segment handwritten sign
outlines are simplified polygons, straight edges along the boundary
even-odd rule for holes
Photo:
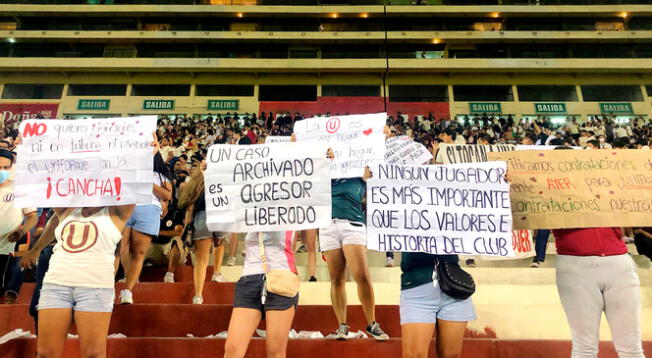
[[[420,165],[428,162],[432,159],[432,155],[426,147],[406,136],[401,136],[399,137],[393,137],[386,140],[385,162],[397,165]]]
[[[266,136],[265,144],[284,143],[290,143],[291,141],[291,137],[289,136],[268,136],[267,138]]]
[[[491,160],[507,161],[509,170],[513,180],[511,187],[511,196],[515,228],[546,229],[568,228],[649,226],[652,221],[652,158],[647,150],[609,150],[605,149],[575,151],[565,150],[543,151],[523,151],[488,154]]]
[[[17,207],[89,207],[119,205],[139,203],[151,203],[153,184],[152,135],[156,126],[156,116],[71,120],[28,120],[21,123],[20,127],[23,143],[18,148],[15,190]]]
[[[549,145],[516,145],[516,151],[529,150],[553,150],[559,146]],[[581,147],[573,146],[570,148],[575,149],[582,149]]]
[[[364,173],[364,168],[375,161],[380,161],[384,160],[385,144],[385,139],[383,131],[387,117],[385,113],[374,114],[343,116],[323,118],[322,117],[306,119],[295,123],[294,132],[298,142],[309,142],[321,144],[325,148],[332,148],[336,158],[331,162],[331,177],[338,178],[361,177]]]
[[[504,179],[506,164],[499,162],[424,166],[398,166],[387,164],[377,164],[372,167],[373,178],[367,180],[367,240],[369,249],[380,251],[426,252],[432,254],[450,254],[481,255],[510,257],[514,255],[512,239],[512,221],[509,196],[509,185]]]
[[[487,154],[493,152],[515,151],[514,145],[507,144],[489,145],[461,144],[463,145],[453,144],[440,144],[441,156],[437,155],[442,159],[443,164],[471,163],[486,162],[488,161]]]
[[[520,259],[529,258],[535,256],[536,254],[535,248],[533,240],[533,230],[513,230],[512,233],[512,240],[513,244],[514,256],[512,257],[488,256],[482,256],[481,259],[489,261],[503,260],[512,259]]]
[[[208,228],[212,231],[241,232],[300,230],[324,227],[328,225],[331,219],[331,199],[330,162],[324,150],[308,144],[288,143],[277,143],[272,145],[214,145],[210,147],[207,156],[207,169],[205,175],[205,193]]]

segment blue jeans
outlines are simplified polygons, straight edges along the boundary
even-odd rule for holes
[[[547,245],[548,240],[550,235],[550,230],[537,230],[535,241],[535,249],[536,253],[535,260],[540,262],[544,262],[546,253]]]
[[[36,282],[34,291],[32,297],[29,310],[30,314],[35,320],[35,326],[38,327],[38,312],[36,308],[40,298],[40,291],[42,287],[44,277],[47,271],[48,271],[50,258],[52,254],[53,248],[52,244],[43,249],[39,257],[36,269]]]

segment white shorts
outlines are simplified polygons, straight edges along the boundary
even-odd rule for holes
[[[359,245],[366,246],[366,228],[364,224],[351,222],[343,219],[333,219],[331,225],[325,228],[319,229],[319,235],[320,251],[324,252],[327,251],[339,249],[344,245]]]

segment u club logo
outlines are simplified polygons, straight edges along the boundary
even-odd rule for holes
[[[327,121],[326,125],[326,129],[328,133],[332,134],[338,131],[340,127],[340,119],[336,117],[332,117]]]
[[[64,250],[70,253],[79,253],[87,250],[94,246],[98,239],[98,230],[96,224],[93,222],[71,221],[64,226],[62,233],[62,246]]]
[[[3,198],[3,202],[12,202],[14,199],[14,195],[13,193],[10,193],[6,194]]]

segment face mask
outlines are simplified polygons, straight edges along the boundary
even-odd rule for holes
[[[9,178],[11,174],[11,172],[7,170],[0,170],[0,184],[1,184],[7,181]]]

